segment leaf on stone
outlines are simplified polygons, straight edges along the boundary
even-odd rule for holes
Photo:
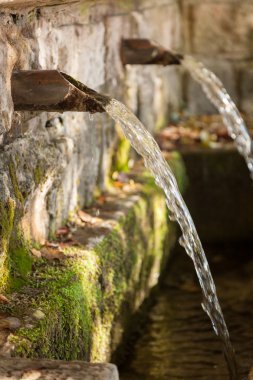
[[[6,304],[10,302],[8,298],[2,294],[0,294],[0,303],[5,303]]]
[[[81,210],[78,210],[77,215],[78,213],[78,216],[82,222],[89,224],[94,224],[96,223],[98,219],[95,217],[94,217],[87,213]]]
[[[59,261],[66,259],[66,257],[62,251],[60,249],[47,247],[43,247],[41,250],[42,257],[50,261],[51,260],[61,260]]]
[[[113,184],[114,187],[119,188],[123,188],[125,184],[125,183],[118,181],[114,181]]]
[[[45,246],[52,248],[58,248],[59,246],[59,242],[46,242]]]
[[[103,205],[106,201],[106,197],[104,195],[100,195],[97,199],[98,200],[96,200],[98,204]]]
[[[66,248],[73,246],[77,246],[76,247],[83,245],[80,242],[74,239],[70,239],[70,240],[63,242],[61,242],[59,246],[63,249]]]
[[[41,254],[40,250],[38,250],[34,248],[33,247],[30,251],[34,257],[35,256],[37,258],[41,258]]]
[[[65,227],[60,227],[56,232],[56,236],[58,236],[59,237],[68,235],[70,232],[70,228],[67,226],[63,226]]]

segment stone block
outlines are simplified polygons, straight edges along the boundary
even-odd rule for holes
[[[200,54],[204,54],[209,57],[220,55],[236,58],[249,57],[252,53],[252,42],[253,24],[252,15],[253,7],[252,3],[247,1],[235,2],[213,2],[207,1],[205,2],[197,2],[197,4],[193,2],[186,2],[184,12],[185,21],[187,25],[184,29],[186,42],[185,43],[188,52]]]
[[[93,379],[100,380],[119,380],[118,372],[115,365],[106,363],[94,364],[77,361],[73,362],[45,360],[41,359],[35,360],[21,359],[15,358],[9,359],[5,358],[1,358],[0,371],[1,380],[9,379],[10,380],[53,380],[57,378],[64,380],[72,379],[75,380],[89,380]]]
[[[252,65],[244,65],[244,67],[240,69],[239,74],[239,78],[240,98],[240,109],[247,114],[249,114],[253,115],[253,70]]]
[[[144,38],[149,38],[161,44],[166,48],[170,49],[179,50],[181,47],[181,24],[180,9],[178,3],[169,1],[168,3],[164,3],[159,6],[159,4],[155,7],[148,8],[140,13],[135,15],[138,25],[138,33],[139,37]]]
[[[233,244],[248,241],[252,241],[253,227],[252,219],[253,207],[253,194],[252,183],[249,172],[244,160],[233,147],[227,147],[227,149],[198,149],[185,151],[182,155],[189,181],[189,185],[184,197],[195,224],[201,240],[205,244]]]

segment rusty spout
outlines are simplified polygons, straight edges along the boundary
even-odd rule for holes
[[[121,43],[121,60],[124,65],[129,64],[138,64],[143,65],[154,64],[166,66],[169,65],[180,65],[183,56],[179,54],[174,54],[154,42],[147,39],[123,39]]]
[[[104,112],[104,107],[109,103],[110,98],[100,94],[74,79],[70,76],[62,72],[55,70],[29,70],[27,71],[23,71],[13,72],[11,82],[12,80],[12,96],[14,104],[14,109],[18,111],[52,111],[56,112],[73,111],[96,113],[97,112]]]

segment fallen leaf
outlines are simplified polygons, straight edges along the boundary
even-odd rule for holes
[[[31,251],[32,255],[38,258],[41,258],[41,252],[38,250],[34,248],[33,248],[29,251]]]
[[[77,212],[78,216],[82,222],[90,224],[94,224],[96,223],[98,219],[95,217],[94,217],[87,213],[81,210],[77,210],[79,211]]]
[[[65,226],[64,227],[60,227],[56,232],[56,236],[60,237],[61,236],[65,236],[69,234],[70,232],[70,231],[69,227]]]
[[[8,317],[0,319],[0,328],[13,330],[21,327],[21,322],[18,318],[12,317]]]
[[[42,257],[48,260],[63,260],[67,258],[61,250],[48,247],[43,247],[41,250]]]
[[[97,203],[101,205],[103,205],[105,203],[106,199],[107,198],[103,195],[100,195],[97,199]]]
[[[114,187],[119,188],[124,188],[122,187],[126,184],[119,181],[114,181],[113,184]]]
[[[62,242],[61,241],[60,246],[62,249],[75,246],[77,247],[82,245],[81,243],[76,240],[72,239],[72,240],[64,242]]]
[[[46,241],[45,246],[53,248],[58,248],[59,246],[59,242],[47,242]]]
[[[9,299],[2,294],[0,294],[0,302],[3,303],[8,303],[11,301]]]

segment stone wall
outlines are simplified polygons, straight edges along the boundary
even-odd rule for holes
[[[184,0],[182,4],[182,18],[183,50],[185,53],[192,54],[197,57],[219,76],[225,85],[229,93],[237,104],[242,112],[253,114],[253,87],[252,83],[253,67],[253,47],[252,43],[253,33],[253,4],[251,0]],[[184,86],[185,103],[191,113],[212,113],[216,111],[205,98],[199,86],[186,75]]]
[[[14,113],[10,90],[10,78],[12,70],[25,69],[59,69],[68,73],[89,86],[119,99],[128,104],[150,130],[165,124],[170,110],[186,109],[191,113],[209,113],[215,111],[203,95],[200,87],[178,68],[148,67],[122,67],[118,48],[122,37],[151,38],[170,49],[196,55],[220,76],[232,96],[243,112],[252,113],[252,48],[251,43],[253,26],[252,15],[253,5],[251,1],[208,0],[204,1],[188,0],[181,1],[173,0],[105,1],[42,1],[38,2],[17,0],[10,5],[10,1],[2,0],[0,4],[1,8],[0,51],[0,86],[1,90],[0,113],[1,168],[0,189],[0,200],[3,204],[11,196],[25,215],[23,225],[28,235],[39,240],[45,239],[50,229],[55,230],[76,206],[91,203],[95,187],[104,190],[108,170],[115,147],[115,125],[106,115],[97,115],[91,120],[87,114],[65,113],[61,115],[44,113]]]
[[[68,112],[61,114],[14,112],[10,89],[10,81],[12,70],[27,69],[58,69],[66,72],[91,87],[126,102],[141,118],[151,131],[157,124],[162,125],[166,121],[168,104],[178,105],[180,91],[177,95],[171,89],[170,80],[179,81],[177,74],[169,75],[176,69],[155,67],[149,68],[124,68],[121,63],[119,52],[121,37],[148,37],[158,40],[168,48],[179,49],[181,41],[180,26],[180,11],[177,2],[172,0],[133,2],[95,1],[62,1],[18,1],[10,2],[0,1],[1,12],[0,31],[0,87],[1,91],[0,110],[1,155],[0,164],[0,202],[3,210],[11,198],[16,209],[15,224],[22,219],[22,228],[26,236],[41,242],[64,221],[75,208],[91,203],[95,188],[103,190],[117,139],[113,122],[105,114],[95,115],[92,119],[86,114]],[[42,5],[35,8],[34,3]]]
[[[8,244],[17,234],[41,243],[63,223],[76,208],[91,204],[95,193],[105,190],[113,155],[121,151],[114,123],[104,114],[97,114],[91,118],[86,114],[67,112],[63,114],[14,112],[11,95],[11,74],[13,70],[26,69],[58,69],[66,72],[92,88],[117,98],[126,103],[151,131],[166,124],[171,111],[185,109],[192,113],[207,113],[215,111],[203,95],[201,90],[180,68],[172,67],[141,66],[122,67],[119,51],[121,38],[151,38],[170,49],[196,55],[219,75],[242,111],[252,113],[252,47],[251,43],[253,26],[252,16],[253,4],[248,0],[205,0],[185,0],[93,1],[21,0],[10,1],[0,0],[0,93],[0,197],[1,254],[0,267],[4,266],[7,259]]]

